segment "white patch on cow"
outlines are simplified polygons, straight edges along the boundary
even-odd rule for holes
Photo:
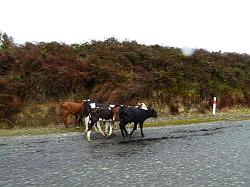
[[[91,119],[90,121],[91,117],[91,114],[89,114],[87,123],[90,124],[91,123]],[[86,119],[86,118],[85,117],[85,119]],[[85,121],[85,123],[86,123],[86,122]]]
[[[148,109],[145,103],[140,103],[141,108],[145,110],[149,110]]]
[[[96,108],[96,104],[94,103],[90,103],[90,105],[92,109]]]

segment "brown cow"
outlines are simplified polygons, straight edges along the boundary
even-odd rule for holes
[[[68,127],[67,120],[68,122],[68,115],[70,115],[70,114],[75,116],[75,125],[79,125],[79,123],[81,119],[80,118],[78,122],[78,114],[79,116],[81,112],[85,113],[85,116],[88,112],[88,107],[87,102],[84,101],[76,103],[77,102],[71,102],[67,101],[65,102],[61,102],[59,105],[59,113],[62,119],[65,126],[66,127]]]
[[[113,109],[112,108],[113,115],[114,129],[117,130],[119,125],[120,119],[120,105],[115,105]]]
[[[113,116],[113,121],[118,122],[120,121],[120,115],[119,117],[120,113],[120,105],[116,105],[112,108]]]

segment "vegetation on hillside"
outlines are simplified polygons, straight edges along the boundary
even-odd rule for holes
[[[71,98],[78,100],[90,97],[101,102],[105,102],[129,104],[135,104],[140,101],[160,106],[168,106],[171,113],[178,113],[181,106],[186,110],[196,107],[202,112],[211,107],[212,97],[217,96],[220,108],[231,107],[238,105],[245,106],[250,106],[250,56],[246,54],[211,52],[201,49],[195,50],[194,54],[190,56],[184,56],[181,49],[156,45],[148,46],[140,44],[134,41],[118,41],[114,38],[110,38],[104,41],[94,41],[78,44],[67,45],[67,44],[54,42],[48,43],[26,43],[22,45],[18,45],[14,43],[13,39],[4,33],[0,33],[0,118],[6,118],[10,119],[13,114],[20,112],[27,103],[41,103],[49,101],[56,101]]]

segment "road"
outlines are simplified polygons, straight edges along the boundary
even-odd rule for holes
[[[182,126],[150,128],[144,128],[145,139],[141,139],[139,129],[130,140],[125,140],[119,135],[106,139],[97,133],[92,133],[92,142],[87,142],[84,133],[55,134],[38,136],[4,137],[0,137],[0,186],[110,186],[210,186],[250,186],[250,121],[244,121],[216,122]]]

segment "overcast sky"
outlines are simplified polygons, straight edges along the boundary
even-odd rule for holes
[[[250,0],[0,0],[0,31],[4,32],[13,37],[17,43],[23,43],[27,41],[46,41],[55,41],[69,43],[79,43],[94,40],[103,40],[110,37],[114,37],[120,40],[135,40],[140,43],[149,44],[157,44],[165,46],[199,48],[203,48],[212,51],[233,52],[246,53],[250,54]]]

